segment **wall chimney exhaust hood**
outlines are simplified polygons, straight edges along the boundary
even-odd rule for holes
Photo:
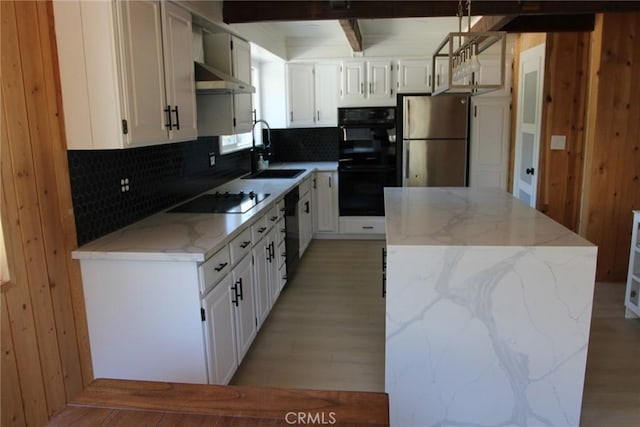
[[[255,93],[255,87],[249,84],[231,76],[209,65],[195,61],[194,64],[195,86],[197,94],[250,94]]]

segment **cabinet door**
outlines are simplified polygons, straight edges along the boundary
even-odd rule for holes
[[[508,158],[510,127],[510,102],[508,98],[488,98],[481,96],[473,96],[471,100],[471,109],[470,162],[470,178],[469,183],[470,187],[486,187],[499,188],[506,191],[508,171]]]
[[[209,382],[213,384],[228,384],[238,365],[235,323],[235,308],[232,304],[232,278],[229,274],[213,289],[203,298],[202,303],[205,314],[205,336],[206,340],[209,378]]]
[[[299,256],[302,257],[312,238],[312,219],[311,192],[307,192],[304,196],[302,196],[298,203],[299,221]]]
[[[337,199],[338,195],[337,188],[337,172],[317,172],[314,178],[313,204],[314,220],[314,232],[338,232],[338,210]]]
[[[437,58],[435,62],[435,68],[433,71],[435,83],[435,91],[448,87],[448,58]]]
[[[121,12],[121,31],[122,35],[124,79],[126,89],[125,118],[128,123],[127,144],[133,146],[168,141],[168,132],[165,126],[168,122],[168,117],[165,111],[166,103],[160,1],[133,1],[131,2],[117,2]]]
[[[256,312],[258,327],[262,324],[270,309],[272,300],[270,295],[271,289],[271,275],[269,262],[271,253],[268,239],[265,237],[258,242],[252,249],[254,281],[254,285]]]
[[[256,335],[257,327],[257,321],[255,313],[255,305],[253,287],[251,257],[247,256],[234,268],[232,272],[234,292],[234,300],[238,302],[235,304],[236,332],[236,340],[239,365]]]
[[[337,110],[338,88],[338,68],[337,64],[315,64],[315,106],[316,114],[315,121],[316,125],[325,126],[337,126]]]
[[[344,102],[352,101],[358,101],[365,98],[365,65],[363,61],[343,62],[341,66],[341,80],[342,84],[341,91],[341,97]]]
[[[245,82],[251,84],[251,55],[249,43],[234,36],[232,39],[233,76]],[[252,110],[252,98],[251,94],[239,94],[233,96],[234,101],[235,127],[235,133],[243,133],[251,131],[253,123]]]
[[[172,3],[163,2],[164,11],[163,20],[164,55],[166,90],[166,102],[170,108],[172,126],[168,137],[173,141],[180,141],[193,140],[197,138],[197,131],[195,101],[195,86],[193,62],[191,51],[192,47],[192,30],[190,13]]]
[[[499,84],[501,75],[501,62],[499,57],[489,57],[485,56],[480,61],[480,69],[478,78],[479,84]],[[504,89],[492,91],[482,95],[483,96],[511,96],[512,67],[511,69],[512,59],[507,57],[504,70],[505,74],[505,82]]]
[[[416,93],[431,92],[431,77],[431,63],[427,60],[400,60],[398,66],[398,80],[397,87],[399,93]]]
[[[280,233],[277,224],[274,228],[273,227],[264,239],[268,242],[269,252],[268,265],[267,267],[270,278],[270,297],[271,295],[270,307],[272,307],[275,303],[279,295],[280,291],[278,271],[280,265],[279,262],[282,256],[278,253],[278,249],[284,251],[284,244],[281,248],[278,244],[278,239],[277,237]],[[282,220],[282,225],[284,228],[284,221]]]
[[[391,82],[391,63],[388,61],[369,61],[367,68],[368,92],[368,97],[374,99],[388,99],[392,97]]]
[[[287,64],[287,70],[288,92],[288,106],[289,112],[288,123],[289,127],[306,126],[313,126],[315,122],[314,77],[314,66],[311,64]]]

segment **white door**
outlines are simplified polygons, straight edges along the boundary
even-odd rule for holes
[[[469,183],[470,187],[498,188],[507,191],[508,164],[509,160],[510,110],[510,99],[480,96],[472,96],[471,101],[471,124],[470,147],[470,176]]]
[[[313,201],[314,209],[314,230],[317,232],[337,232],[338,228],[337,186],[337,173],[333,172],[317,172],[314,179],[314,197]]]
[[[341,78],[342,82],[341,93],[341,97],[344,102],[355,101],[360,101],[365,98],[365,64],[361,61],[356,62],[343,62],[341,68]]]
[[[338,68],[337,64],[315,64],[315,101],[316,117],[315,124],[321,126],[337,126],[338,72]]]
[[[313,126],[315,122],[314,93],[314,68],[313,64],[287,64],[287,71],[289,120],[288,123],[289,127],[306,126]]]
[[[538,163],[540,143],[543,79],[545,52],[545,43],[521,52],[520,61],[516,129],[514,179],[513,195],[530,206],[535,208],[536,202],[538,175]]]
[[[413,92],[418,93],[431,91],[431,64],[429,60],[400,60],[398,67],[398,83],[397,85],[399,93],[409,93]]]
[[[256,335],[257,327],[257,323],[255,311],[251,262],[251,257],[247,256],[232,270],[233,281],[232,288],[232,293],[234,304],[236,315],[236,326],[238,361],[239,365]]]
[[[233,76],[245,82],[251,84],[252,80],[251,71],[251,53],[249,43],[234,36],[232,37],[233,45],[232,58],[233,56]],[[252,131],[253,119],[252,94],[238,94],[234,96],[234,103],[235,133],[244,133]]]
[[[205,315],[205,332],[209,377],[209,383],[214,384],[228,384],[238,365],[237,360],[235,321],[234,315],[235,307],[232,302],[233,296],[231,275],[227,275],[224,279],[209,292],[202,300],[203,308]]]
[[[368,90],[368,97],[374,99],[390,99],[392,95],[391,90],[391,63],[388,61],[370,61],[367,68]]]
[[[169,138],[173,141],[182,141],[193,140],[197,138],[197,128],[196,119],[194,70],[191,51],[192,41],[191,14],[185,10],[169,2],[161,4],[165,8],[163,16],[164,56],[167,103],[171,111],[172,127],[169,133]]]
[[[254,280],[256,311],[256,316],[258,323],[258,327],[262,324],[269,311],[271,303],[270,291],[271,283],[271,277],[269,260],[270,258],[270,252],[269,243],[266,237],[258,242],[252,249]]]
[[[125,116],[128,126],[127,143],[132,146],[168,141],[168,132],[165,126],[168,122],[168,111],[165,113],[166,103],[160,1],[134,1],[132,2],[117,2],[121,12],[121,19],[122,43],[124,50],[123,64],[126,90]]]

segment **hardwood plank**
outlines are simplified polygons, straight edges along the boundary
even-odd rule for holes
[[[29,17],[35,16],[35,2],[16,2],[15,11],[19,45],[19,51],[22,73],[20,80],[24,92],[22,96],[24,100],[23,108],[7,110],[7,121],[10,131],[14,123],[19,126],[25,126],[29,131],[27,139],[21,140],[11,138],[11,157],[14,169],[17,173],[14,178],[18,203],[20,207],[19,214],[22,233],[24,255],[27,265],[27,275],[36,328],[36,336],[39,348],[47,353],[40,360],[43,372],[48,414],[52,415],[55,411],[63,407],[65,402],[65,393],[59,347],[57,340],[55,319],[53,313],[49,279],[47,270],[46,255],[43,242],[44,238],[42,227],[43,216],[40,207],[36,177],[38,167],[34,163],[33,147],[46,135],[39,135],[46,128],[45,124],[38,123],[38,117],[28,100],[41,90],[38,83],[32,86],[34,69],[25,60],[25,56],[39,51],[39,39],[36,31],[28,27],[30,21],[25,24],[24,13]]]
[[[0,425],[7,427],[12,426],[25,426],[24,410],[22,404],[21,396],[19,392],[20,386],[15,354],[10,329],[10,323],[7,310],[4,292],[0,292],[0,316],[1,344],[2,352],[0,360],[0,367],[1,371],[0,376],[0,406],[1,410],[0,419]]]
[[[259,418],[282,420],[289,411],[313,411],[334,412],[341,422],[348,422],[376,425],[388,425],[388,397],[383,393],[300,390],[249,387],[237,386],[221,386],[120,380],[98,379],[93,382],[78,396],[70,401],[70,406],[85,406],[120,409],[132,409],[148,411],[160,411],[217,416]]]
[[[0,3],[2,24],[1,28],[2,50],[1,61],[2,77],[1,81],[3,114],[1,148],[2,156],[0,160],[2,179],[2,213],[9,267],[11,274],[11,284],[4,289],[21,387],[19,391],[24,409],[26,424],[31,425],[43,425],[48,418],[44,379],[40,361],[40,351],[37,339],[34,309],[30,295],[26,259],[23,246],[23,236],[21,232],[22,220],[19,214],[25,207],[18,200],[18,187],[14,182],[18,176],[23,177],[26,171],[15,167],[13,147],[29,140],[27,123],[25,123],[26,110],[22,80],[22,72],[18,48],[19,44],[15,16],[14,2],[4,1]],[[15,143],[9,144],[10,139]]]
[[[71,301],[75,326],[75,333],[80,361],[80,371],[82,378],[82,385],[88,385],[93,379],[93,374],[83,291],[80,271],[78,261],[72,259],[69,253],[77,247],[75,219],[73,209],[67,157],[67,148],[64,130],[64,123],[58,62],[54,27],[53,2],[37,2],[39,26],[41,30],[41,52],[43,60],[46,97],[50,118],[49,122],[51,131],[47,142],[51,147],[51,151],[55,172],[55,177],[59,207],[59,220],[61,224],[63,251],[63,258],[66,263]],[[76,381],[67,381],[67,395],[73,395],[78,393]]]
[[[65,252],[63,231],[60,223],[57,185],[53,150],[55,146],[47,140],[61,130],[50,122],[58,120],[54,115],[52,118],[48,108],[47,95],[53,93],[53,88],[46,88],[53,83],[47,81],[43,55],[33,53],[48,50],[48,25],[32,25],[39,22],[36,2],[24,2],[16,9],[19,38],[26,48],[21,49],[21,58],[25,88],[30,88],[30,92],[26,99],[30,130],[37,203],[41,228],[41,243],[44,254],[41,267],[48,283],[52,311],[59,354],[49,353],[47,358],[59,357],[62,368],[63,381],[64,393],[55,400],[51,400],[50,413],[60,409],[68,399],[82,390],[82,381],[77,343],[75,337],[75,325],[69,287],[69,276],[66,266],[70,253]]]
[[[384,343],[385,305],[381,293],[381,251],[384,245],[383,241],[314,240],[300,262],[296,276],[288,283],[234,377],[231,384],[277,387],[380,391],[384,391]]]
[[[110,423],[116,410],[105,408],[77,407],[67,407],[53,416],[47,425],[52,426],[68,427],[69,426],[89,426],[106,425],[108,420]]]
[[[636,366],[640,355],[640,319],[625,319],[623,305],[625,287],[624,283],[597,283],[595,288],[591,330],[590,337],[580,427],[598,427],[602,426],[635,427],[640,419],[640,393],[637,386],[640,376]]]

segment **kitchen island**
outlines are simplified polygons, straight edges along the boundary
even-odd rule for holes
[[[389,395],[391,426],[579,426],[592,306],[597,248],[571,231],[502,191],[464,188],[386,188],[385,195],[387,249],[385,390]]]

